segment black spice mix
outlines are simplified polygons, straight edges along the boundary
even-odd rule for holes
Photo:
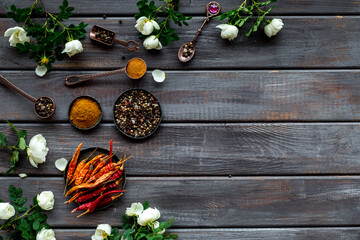
[[[122,132],[135,138],[145,137],[151,134],[155,131],[157,127],[160,123],[161,117],[161,110],[160,105],[156,98],[150,93],[146,91],[142,90],[130,90],[122,94],[115,104],[114,110],[115,118],[115,122]]]

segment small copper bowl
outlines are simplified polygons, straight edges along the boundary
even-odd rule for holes
[[[103,112],[101,107],[99,103],[96,99],[92,97],[87,95],[82,95],[84,96],[79,96],[73,100],[69,106],[68,114],[69,120],[72,126],[76,128],[76,129],[83,130],[83,131],[90,130],[94,128],[100,123],[103,116]],[[81,99],[83,98],[86,98],[91,100],[97,104],[100,110],[101,114],[99,117],[98,121],[92,126],[88,128],[81,128],[76,125],[71,121],[70,116],[71,110],[76,100]]]

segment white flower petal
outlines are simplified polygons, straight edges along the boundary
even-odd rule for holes
[[[42,65],[38,65],[35,70],[35,73],[39,76],[41,77],[45,75],[47,71],[47,70],[46,66]]]
[[[156,30],[160,30],[160,27],[157,22],[152,20],[153,21],[151,21],[153,25]]]
[[[61,158],[55,161],[55,167],[60,171],[64,171],[67,165],[68,161],[64,158]]]
[[[152,21],[147,21],[144,26],[141,32],[144,35],[149,35],[153,32],[154,28],[154,24],[153,26]]]
[[[164,81],[165,79],[165,74],[162,70],[156,69],[153,72],[152,70],[152,75],[155,82],[159,82],[159,83]]]
[[[27,176],[27,174],[23,173],[19,173],[21,174],[18,174],[20,178],[26,178]]]

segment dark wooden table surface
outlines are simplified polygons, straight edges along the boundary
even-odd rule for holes
[[[13,134],[4,120],[15,122],[17,127],[27,129],[30,137],[41,132],[47,139],[50,150],[46,163],[35,169],[24,158],[17,171],[30,175],[24,180],[15,175],[0,178],[1,184],[0,198],[6,199],[8,184],[25,188],[26,196],[31,196],[44,190],[53,190],[56,198],[55,209],[49,213],[48,223],[56,230],[57,239],[89,239],[98,223],[107,223],[118,227],[121,223],[121,215],[132,202],[148,200],[162,211],[162,220],[176,219],[173,229],[183,239],[272,239],[276,240],[299,239],[360,239],[360,233],[360,41],[360,0],[279,0],[272,14],[283,19],[285,27],[277,36],[270,39],[261,31],[250,38],[244,37],[244,29],[236,40],[230,42],[220,39],[216,20],[206,26],[198,41],[195,59],[186,65],[177,60],[177,49],[192,37],[202,20],[207,0],[185,0],[181,2],[180,12],[195,16],[190,22],[190,26],[179,29],[181,40],[154,53],[142,49],[137,53],[128,53],[120,45],[106,50],[87,39],[83,40],[84,52],[54,65],[54,70],[41,79],[34,74],[35,64],[9,46],[8,38],[0,37],[0,70],[3,75],[36,97],[46,95],[52,97],[57,105],[56,114],[49,120],[38,120],[33,111],[31,103],[0,85],[0,130],[8,135]],[[128,176],[127,191],[124,197],[111,208],[79,219],[70,213],[71,207],[64,205],[62,174],[55,169],[54,161],[62,156],[69,159],[78,143],[83,141],[85,147],[107,147],[110,138],[114,138],[116,148],[126,147],[135,158],[126,165]],[[112,108],[115,100],[122,91],[136,86],[151,91],[162,102],[163,122],[157,134],[149,140],[138,143],[131,142],[121,136],[112,122]],[[75,6],[76,17],[73,21],[85,21],[90,26],[97,24],[113,29],[124,39],[138,39],[133,16],[137,11],[136,1],[90,0],[70,0],[70,4]],[[64,77],[72,73],[88,73],[119,68],[133,56],[144,57],[150,70],[142,80],[133,81],[122,75],[106,77],[98,81],[91,81],[77,88],[66,88],[63,83]],[[98,99],[105,113],[102,123],[92,131],[84,133],[76,130],[68,123],[67,112],[69,103],[78,95],[91,95]],[[167,80],[159,85],[152,80],[151,71],[157,67],[166,71]],[[5,17],[5,9],[0,9],[0,34],[16,24]],[[9,167],[9,154],[1,150],[0,155],[0,174]],[[233,8],[240,2],[233,0],[219,0],[224,12]],[[1,0],[2,4],[28,6],[33,1]],[[48,10],[56,12],[59,0],[46,0]]]

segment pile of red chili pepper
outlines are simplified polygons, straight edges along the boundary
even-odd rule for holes
[[[111,160],[115,154],[112,151],[113,140],[110,141],[110,151],[109,155],[100,154],[96,156],[92,156],[98,150],[96,149],[85,159],[78,161],[79,155],[82,147],[82,143],[78,146],[69,164],[66,178],[65,191],[66,192],[65,196],[72,194],[72,198],[64,203],[68,204],[75,201],[81,205],[71,212],[80,211],[86,211],[78,216],[78,217],[102,207],[106,206],[122,195],[125,190],[117,190],[123,179],[124,163],[133,156],[126,158],[124,149],[121,159],[116,163]],[[66,193],[68,186],[71,187]]]

